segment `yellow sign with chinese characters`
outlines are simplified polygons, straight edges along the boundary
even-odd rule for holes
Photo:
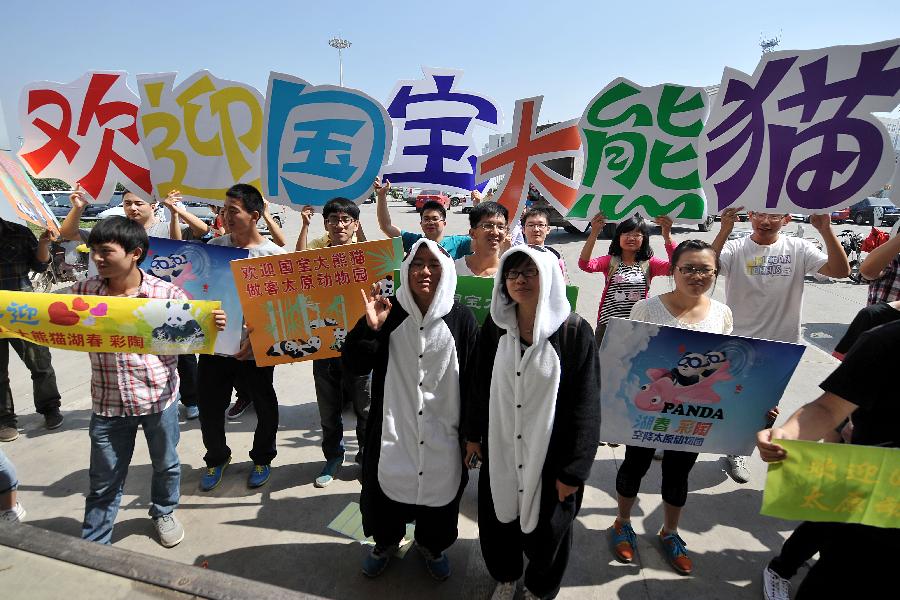
[[[879,527],[900,528],[900,449],[844,444],[828,444],[805,441],[777,440],[787,451],[787,459],[769,466],[761,514],[795,520],[859,523]]]
[[[6,291],[0,291],[0,338],[20,338],[40,345],[70,350],[93,352],[122,352],[142,354],[172,355],[193,353],[212,354],[217,333],[211,311],[220,308],[220,301],[173,300],[150,298],[133,298]]]

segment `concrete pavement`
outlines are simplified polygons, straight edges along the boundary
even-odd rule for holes
[[[351,501],[359,501],[358,466],[349,461],[329,489],[319,490],[311,485],[322,464],[318,415],[312,383],[311,362],[280,366],[274,374],[280,405],[278,454],[269,484],[257,490],[246,489],[246,478],[252,464],[247,456],[256,419],[252,410],[225,426],[234,457],[221,486],[211,493],[198,492],[203,452],[198,421],[184,422],[179,450],[183,464],[182,497],[178,515],[188,532],[183,543],[168,551],[157,544],[148,516],[150,466],[144,441],[138,440],[113,539],[117,547],[261,581],[299,592],[333,598],[383,597],[404,598],[488,598],[494,585],[484,566],[477,540],[475,481],[470,482],[462,501],[459,540],[449,551],[454,574],[446,583],[432,582],[415,550],[393,563],[378,580],[367,580],[359,571],[365,550],[358,544],[327,529],[326,525]],[[575,530],[575,547],[560,598],[760,598],[761,570],[777,551],[794,524],[759,515],[766,466],[754,455],[748,462],[754,479],[747,485],[736,484],[725,474],[723,457],[703,454],[691,474],[691,488],[680,531],[695,565],[695,575],[681,578],[668,567],[654,537],[662,521],[659,463],[654,463],[644,482],[633,520],[639,541],[636,565],[620,565],[610,557],[607,531],[615,515],[615,474],[625,449],[600,447]],[[88,480],[89,362],[86,354],[53,350],[66,421],[60,430],[48,433],[33,409],[28,372],[15,357],[11,361],[11,380],[22,434],[18,440],[1,446],[19,469],[20,499],[28,511],[28,524],[77,537]],[[826,284],[807,283],[805,320],[807,340],[829,348],[865,300],[865,287],[839,282]],[[817,385],[837,363],[823,351],[810,346],[780,405],[784,416],[818,395]],[[576,264],[583,238],[557,231],[549,239],[566,257],[574,285],[581,286],[577,311],[594,321],[603,277],[578,272]],[[417,216],[399,203],[391,203],[397,225],[417,232]],[[88,578],[66,581],[66,595],[72,598],[94,597]],[[350,461],[357,450],[352,415],[345,415],[345,433]],[[362,207],[368,236],[379,237],[372,204]],[[453,213],[448,219],[448,233],[463,233],[467,228],[465,216]],[[716,227],[707,235],[684,228],[675,230],[676,239],[714,237]],[[286,229],[291,247],[299,227],[299,217],[293,213]],[[669,289],[670,281],[660,277],[653,282],[653,295]],[[599,241],[595,252],[605,252],[609,242]],[[655,251],[663,252],[659,236],[653,238]],[[0,581],[6,557],[0,552]]]

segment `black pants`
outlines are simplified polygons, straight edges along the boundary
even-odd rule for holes
[[[854,597],[890,597],[893,586],[893,572],[900,547],[900,529],[888,529],[848,523],[821,523],[817,525],[830,525],[829,534],[819,549],[820,558],[806,576],[797,591],[795,600],[810,600],[835,597],[842,591],[852,589]]]
[[[180,401],[185,407],[197,406],[198,402],[198,389],[197,385],[198,373],[198,363],[197,356],[193,354],[178,355],[177,371],[180,379],[180,384],[179,389]]]
[[[450,503],[441,507],[433,507],[400,503],[390,500],[378,486],[377,490],[367,489],[366,493],[371,493],[371,509],[363,512],[364,530],[374,538],[376,545],[384,547],[396,545],[404,538],[407,523],[415,522],[415,540],[417,544],[431,552],[434,556],[438,556],[458,539],[458,521],[461,492]]]
[[[16,338],[5,338],[0,340],[0,425],[15,427],[17,423],[9,377],[9,346],[13,348],[31,373],[33,388],[33,398],[36,411],[44,415],[58,410],[61,404],[54,370],[51,363],[51,356],[49,348]]]
[[[799,568],[824,546],[829,539],[838,532],[842,524],[823,522],[802,522],[794,531],[784,543],[779,555],[771,560],[768,566],[777,574],[786,579],[791,579],[797,572]]]
[[[536,528],[528,534],[522,533],[519,518],[509,523],[501,523],[496,516],[491,492],[487,453],[485,453],[479,481],[478,498],[478,518],[480,545],[488,571],[494,579],[500,582],[517,581],[524,571],[524,586],[540,598],[555,598],[559,591],[567,566],[573,542],[573,524],[581,505],[583,494],[583,488],[560,503],[554,483],[545,482],[542,489],[540,505],[540,514]],[[523,554],[529,559],[528,566],[524,568]]]
[[[214,355],[201,355],[198,363],[199,407],[203,443],[207,451],[204,460],[208,467],[222,465],[232,454],[226,443],[225,428],[225,412],[229,406],[233,387],[237,387],[248,398],[252,399],[257,417],[257,422],[250,457],[256,465],[269,465],[276,456],[275,442],[278,425],[278,404],[273,385],[274,367],[258,367],[254,361],[241,361],[234,358]]]
[[[669,450],[665,450],[662,462],[662,496],[664,501],[672,506],[681,507],[685,505],[688,489],[688,476],[698,457],[697,453]],[[652,462],[655,449],[627,445],[624,461],[619,468],[616,480],[616,489],[618,494],[626,498],[635,498],[639,491],[641,481]]]

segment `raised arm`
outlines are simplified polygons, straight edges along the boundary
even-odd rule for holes
[[[296,251],[306,250],[308,242],[308,231],[314,212],[313,206],[306,205],[301,208],[301,227],[295,247]]]
[[[270,202],[263,198],[264,205],[263,218],[269,230],[273,242],[280,247],[285,247],[286,239],[282,229],[272,216],[269,210]]]
[[[380,178],[376,178],[374,184],[376,195],[376,213],[379,226],[383,233],[390,238],[396,237],[401,235],[401,230],[392,224],[387,202],[387,194],[390,188],[390,182],[386,179],[382,185]],[[359,241],[359,234],[357,234],[357,240]]]
[[[733,231],[735,222],[738,218],[738,213],[744,210],[743,206],[725,209],[720,216],[720,230],[711,244],[716,253],[720,254],[732,231]]]
[[[896,235],[888,241],[879,246],[871,251],[863,261],[860,266],[860,274],[866,279],[870,281],[879,279],[882,275],[883,271],[900,252],[900,235]]]
[[[579,263],[582,264],[590,261],[596,242],[598,236],[605,226],[606,218],[602,212],[598,212],[590,221],[591,229],[581,251],[579,258]]]
[[[67,240],[81,241],[79,226],[80,221],[83,213],[89,202],[85,198],[80,186],[77,186],[70,196],[71,209],[64,219],[60,227],[60,237]]]
[[[825,244],[828,258],[827,263],[819,269],[819,273],[826,276],[836,278],[844,278],[850,275],[850,268],[847,255],[833,231],[831,227],[830,214],[821,214],[810,216],[810,224],[817,229],[822,237]]]
[[[196,216],[187,210],[183,203],[182,197],[180,191],[176,190],[171,190],[162,203],[170,212],[170,238],[178,240],[182,239],[179,219],[189,226],[194,237],[198,239],[207,234],[209,230],[209,226]]]

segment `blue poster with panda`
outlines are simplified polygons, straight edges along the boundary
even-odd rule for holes
[[[599,354],[601,375],[601,439],[606,442],[673,450],[749,456],[755,447],[756,433],[766,426],[766,414],[778,404],[804,352],[803,345],[696,331],[616,318],[609,321]]]
[[[142,263],[141,268],[152,275],[181,287],[192,300],[218,300],[228,317],[228,324],[225,330],[218,334],[214,350],[216,354],[233,355],[238,351],[241,338],[242,312],[232,272],[228,264],[233,260],[246,259],[249,253],[247,249],[208,245],[198,242],[150,237],[150,246],[147,258]]]

